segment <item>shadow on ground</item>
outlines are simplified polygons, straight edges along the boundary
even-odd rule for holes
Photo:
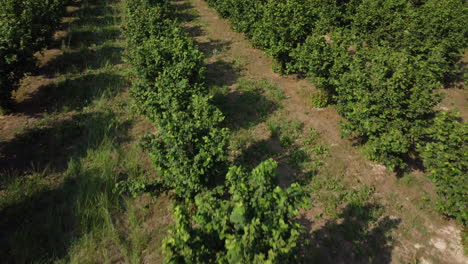
[[[198,25],[187,25],[183,27],[186,32],[187,32],[190,37],[195,38],[195,37],[204,36],[206,33],[203,28],[202,26]]]
[[[173,2],[177,13],[177,16],[180,22],[185,23],[192,22],[198,18],[200,17],[191,3],[187,1],[177,1],[177,0]]]
[[[348,204],[337,219],[330,220],[323,226],[310,233],[305,235],[304,240],[309,242],[303,245],[301,256],[303,263],[356,263],[381,264],[392,263],[392,251],[394,247],[393,240],[390,233],[394,229],[400,224],[401,219],[393,219],[387,216],[379,218],[374,217],[373,212],[380,206],[375,204],[358,205]],[[302,218],[298,221],[304,225],[307,231],[314,230],[313,223],[308,219]]]
[[[215,94],[214,101],[217,106],[224,114],[226,118],[225,121],[225,126],[233,130],[237,130],[241,128],[247,128],[252,127],[259,123],[264,122],[270,114],[271,114],[280,107],[273,101],[266,97],[261,89],[253,89],[251,90],[236,90],[231,92]]]
[[[208,59],[217,55],[219,55],[229,50],[232,43],[231,41],[211,40],[204,42],[200,41],[196,41],[196,43],[200,50],[204,53],[206,58],[208,58]]]
[[[105,98],[110,98],[116,95],[129,85],[128,81],[123,76],[109,72],[102,72],[100,73],[91,73],[74,77],[58,82],[39,87],[38,89],[29,95],[29,99],[23,101],[17,104],[18,112],[31,116],[40,116],[45,113],[64,112],[75,110],[82,110],[83,108],[92,104],[94,100]]]
[[[32,127],[19,131],[13,139],[0,142],[0,244],[0,263],[47,263],[66,257],[72,243],[87,234],[91,227],[78,225],[81,221],[93,225],[104,225],[105,221],[95,215],[101,214],[97,204],[102,197],[119,197],[110,194],[115,183],[116,171],[121,165],[107,162],[112,159],[114,143],[127,142],[129,138],[128,132],[132,125],[131,121],[122,120],[114,112],[89,108],[84,112],[76,112],[92,105],[96,99],[116,96],[128,83],[124,78],[109,66],[121,63],[122,49],[111,45],[111,41],[119,37],[119,29],[107,28],[121,19],[109,16],[115,12],[108,4],[115,1],[104,1],[91,0],[80,2],[83,6],[69,14],[82,17],[70,22],[70,28],[75,31],[70,36],[70,49],[55,60],[50,61],[44,70],[51,75],[58,72],[67,74],[62,81],[40,87],[18,106],[22,114],[44,117]],[[96,203],[95,212],[79,212],[84,208],[94,208],[88,205],[83,206],[82,201]],[[81,217],[90,217],[89,221],[82,221]],[[60,114],[49,114],[60,110]],[[98,71],[85,72],[90,69]],[[59,41],[53,45],[60,45]]]
[[[73,13],[69,14],[81,18],[62,23],[62,28],[69,30],[68,34],[52,43],[52,48],[63,48],[63,54],[53,58],[40,68],[37,72],[49,80],[58,74],[65,74],[66,80],[36,87],[34,81],[25,88],[25,100],[20,101],[15,107],[18,113],[24,114],[34,117],[42,116],[46,113],[60,111],[79,110],[88,105],[94,100],[107,95],[112,96],[121,91],[122,87],[127,87],[128,83],[123,77],[106,70],[118,64],[122,64],[123,48],[116,45],[114,41],[122,35],[119,26],[121,19],[113,8],[105,6],[110,2],[104,3],[95,3],[95,1],[84,1],[84,6]]]
[[[79,182],[75,179],[68,179],[61,183],[59,187],[53,189],[39,183],[34,190],[29,189],[25,191],[35,192],[33,195],[28,194],[18,194],[19,198],[23,195],[27,197],[5,207],[0,206],[0,254],[2,257],[2,263],[36,263],[41,260],[47,261],[61,259],[67,256],[67,252],[77,236],[83,236],[89,232],[86,227],[79,226],[76,213],[79,209],[77,188],[82,188],[82,184],[93,185],[92,192],[87,193],[90,199],[99,195],[104,185],[109,183],[104,181],[89,171],[81,171],[79,177],[88,177],[84,180],[88,183]]]
[[[206,83],[209,87],[214,86],[218,86],[220,87],[225,86],[230,86],[237,83],[239,76],[239,70],[231,63],[220,60],[216,61],[217,62],[210,63],[206,65]]]
[[[44,122],[31,129],[28,129],[18,135],[10,141],[4,142],[0,142],[0,176],[7,177],[7,175],[21,175],[46,170],[51,173],[61,172],[65,170],[70,159],[84,156],[87,151],[96,147],[96,142],[102,141],[104,136],[112,136],[124,141],[128,139],[128,130],[131,126],[131,122],[118,122],[115,114],[108,112],[95,112],[91,113],[83,113],[74,115],[67,119],[56,121]]]

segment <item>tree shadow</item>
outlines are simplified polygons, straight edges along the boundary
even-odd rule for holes
[[[237,130],[243,128],[248,128],[265,121],[269,115],[278,109],[277,103],[269,99],[263,94],[263,89],[256,87],[248,90],[238,90],[215,94],[214,99],[215,105],[225,114],[225,120],[224,125],[232,130]]]
[[[81,73],[88,70],[94,70],[123,63],[122,55],[124,50],[123,48],[109,45],[104,45],[98,48],[92,49],[87,47],[76,50],[65,51],[64,53],[48,63],[43,68],[43,72],[52,75],[59,73]]]
[[[210,58],[217,54],[224,52],[230,49],[232,41],[215,40],[211,39],[207,41],[203,41],[195,39],[194,40],[200,50],[204,53],[206,58]],[[193,15],[188,17],[184,14],[188,13],[186,12],[193,13],[195,9],[190,2],[176,2],[175,6],[177,10],[177,15],[182,18],[182,22],[193,22],[197,17],[198,19],[198,14]],[[194,38],[207,35],[202,26],[197,24],[184,24],[183,28],[191,38]]]
[[[76,114],[65,120],[46,123],[23,132],[8,142],[0,142],[0,191],[6,190],[10,194],[0,201],[0,254],[4,263],[30,263],[43,259],[56,259],[66,256],[67,250],[75,239],[84,235],[89,228],[77,225],[80,220],[77,214],[79,200],[83,200],[83,195],[90,199],[99,196],[106,195],[115,183],[114,177],[102,179],[103,171],[96,171],[95,167],[83,167],[80,158],[97,149],[108,139],[118,142],[127,142],[130,138],[128,132],[132,125],[130,121],[119,121],[117,116],[111,112],[93,112]]]
[[[62,259],[66,259],[69,249],[77,238],[82,237],[90,232],[90,227],[82,226],[80,222],[82,216],[78,214],[83,198],[83,192],[91,200],[103,195],[114,182],[99,177],[99,172],[84,168],[79,165],[75,165],[75,175],[68,175],[62,183],[55,183],[56,187],[42,186],[24,188],[28,193],[18,195],[15,201],[8,204],[0,203],[0,254],[2,258],[2,263],[35,263],[40,260],[47,261]]]
[[[103,70],[65,76],[68,79],[52,84],[40,86],[28,99],[20,103],[19,107],[23,113],[32,116],[42,114],[44,118],[36,122],[32,128],[26,128],[9,141],[0,141],[0,232],[0,263],[47,263],[67,257],[67,252],[74,242],[86,235],[92,227],[80,225],[84,217],[94,217],[77,213],[82,207],[81,201],[97,201],[98,197],[109,196],[115,183],[114,170],[100,165],[107,161],[105,155],[114,155],[113,149],[108,153],[100,150],[104,146],[114,147],[113,142],[125,143],[130,139],[129,130],[133,123],[129,120],[120,120],[118,115],[111,111],[87,110],[83,113],[77,113],[72,110],[80,110],[90,105],[93,100],[108,96],[112,97],[128,86],[128,82],[123,76],[107,71],[105,67],[121,63],[121,48],[105,44],[107,40],[121,35],[115,30],[101,27],[121,20],[107,15],[115,10],[105,5],[118,0],[96,1],[98,0],[85,1],[94,6],[88,6],[78,1],[72,3],[76,7],[82,7],[67,14],[82,18],[64,23],[65,28],[70,24],[82,27],[81,31],[73,32],[69,47],[83,47],[82,49],[66,51],[63,56],[52,61],[41,72],[53,74],[57,72],[69,73],[73,71],[80,73],[85,70],[103,68]],[[105,219],[85,219],[88,225],[104,225]],[[63,114],[48,116],[48,112],[63,111]],[[53,45],[59,45],[64,39],[58,39]],[[89,212],[99,214],[100,210],[96,204],[96,212]],[[112,176],[107,178],[101,176],[106,173]],[[100,48],[90,44],[103,44]],[[98,30],[88,29],[95,26]]]
[[[68,35],[63,39],[57,39],[55,43],[57,47],[65,45],[66,47],[64,54],[57,63],[51,62],[50,64],[52,70],[55,63],[56,69],[63,70],[63,66],[75,63],[78,57],[81,57],[81,61],[85,61],[89,64],[95,65],[100,64],[92,61],[96,59],[106,58],[109,54],[113,55],[112,64],[122,63],[121,57],[123,49],[106,45],[107,42],[112,41],[119,38],[122,34],[120,27],[122,19],[112,7],[106,6],[109,2],[116,2],[108,0],[104,3],[97,1],[89,1],[92,5],[85,5],[78,9],[80,14],[75,15],[80,19],[73,20],[62,25],[69,29]],[[101,56],[95,56],[101,52]],[[101,45],[104,47],[96,47]]]
[[[204,36],[206,33],[204,29],[199,25],[186,25],[182,28],[188,33],[189,37],[193,38],[201,36]]]
[[[113,73],[102,72],[93,74],[82,75],[75,78],[66,79],[56,83],[52,83],[44,86],[39,87],[36,91],[29,95],[29,99],[17,104],[18,112],[34,117],[49,112],[54,112],[76,110],[80,110],[93,103],[93,101],[103,97],[110,98],[116,95],[129,85],[127,79],[123,76]]]
[[[92,46],[101,45],[109,41],[109,40],[118,39],[121,35],[121,29],[117,28],[100,28],[97,32],[94,28],[87,30],[82,30],[80,31],[74,30],[68,34],[66,42],[67,48],[75,49],[92,48]]]
[[[108,26],[118,25],[122,23],[122,18],[118,16],[114,16],[108,15],[108,12],[104,14],[99,16],[94,16],[86,17],[86,19],[79,20],[73,21],[74,25],[79,26],[93,26],[97,27]]]
[[[206,58],[210,58],[217,55],[222,53],[230,49],[230,45],[233,43],[231,41],[211,40],[210,40],[206,42],[196,41],[196,43],[200,50],[204,53]]]
[[[182,1],[174,0],[176,1],[172,1],[173,5],[176,10],[176,15],[179,21],[183,23],[185,23],[192,22],[198,18],[199,18],[199,14],[198,13],[191,3],[187,1]]]
[[[206,86],[230,86],[236,83],[239,77],[239,69],[235,68],[232,63],[226,62],[221,60],[215,61],[217,62],[210,63],[206,65]]]
[[[286,148],[282,146],[278,138],[274,137],[255,141],[251,143],[248,141],[238,140],[241,142],[231,142],[231,149],[235,154],[233,161],[233,163],[249,169],[253,169],[266,159],[273,158],[278,164],[278,185],[283,188],[289,187],[292,183],[297,182],[304,184],[308,183],[310,179],[316,172],[312,170],[303,171],[302,165],[300,164],[312,160],[311,155],[298,146],[293,145]]]
[[[65,171],[68,162],[72,158],[78,158],[84,156],[88,150],[95,148],[97,142],[102,141],[105,136],[112,136],[124,141],[128,140],[128,134],[127,132],[131,125],[130,121],[126,121],[119,124],[115,124],[115,114],[108,112],[93,112],[91,113],[82,113],[74,115],[69,118],[55,122],[43,122],[33,128],[24,131],[11,140],[6,142],[0,142],[0,175],[3,179],[12,175],[21,176],[25,174],[46,170],[52,173]]]
[[[96,171],[98,167],[88,167],[83,165],[80,159],[102,146],[106,139],[122,143],[131,140],[128,132],[132,125],[130,121],[119,121],[117,116],[111,112],[92,112],[76,114],[69,119],[47,123],[25,131],[8,142],[0,142],[0,190],[8,193],[0,203],[0,254],[4,263],[32,263],[39,260],[59,259],[66,256],[68,249],[76,238],[84,236],[92,228],[79,225],[80,217],[77,213],[84,194],[88,200],[108,194],[115,184],[115,177],[102,178],[104,171]]]
[[[79,110],[88,105],[94,100],[104,96],[112,96],[120,92],[123,87],[128,87],[128,81],[122,76],[106,71],[112,66],[123,63],[122,54],[124,49],[112,42],[122,34],[117,26],[121,19],[118,15],[114,16],[115,10],[111,7],[105,6],[110,2],[87,1],[88,4],[74,3],[78,9],[76,16],[81,19],[64,22],[61,26],[70,28],[70,32],[65,38],[69,39],[69,48],[65,48],[63,54],[56,57],[50,55],[38,71],[39,78],[32,77],[32,81],[25,86],[20,92],[25,95],[23,100],[15,105],[15,111],[34,117],[42,116],[49,112],[75,110]],[[77,77],[66,77],[66,80],[51,84],[50,80],[57,74],[77,75]],[[61,41],[66,41],[58,39],[52,44],[59,47]],[[90,70],[104,70],[95,73]]]
[[[114,3],[118,1],[119,0],[108,0],[104,1],[92,0],[88,0],[90,1],[86,1],[91,5],[81,5],[81,8],[76,12],[78,12],[80,17],[84,19],[90,17],[100,17],[108,15],[109,13],[113,13],[115,12],[114,8],[113,8],[107,5],[113,3]]]
[[[240,152],[234,157],[234,164],[241,165],[246,168],[251,169],[255,168],[258,164],[265,160],[265,159],[286,151],[287,150],[282,149],[278,142],[271,138],[268,139],[265,139],[256,141],[248,145],[247,146],[248,142],[244,141],[236,143],[236,152]]]
[[[322,227],[304,236],[304,240],[310,241],[310,244],[306,243],[301,250],[302,263],[374,263],[383,264],[392,262],[392,258],[391,254],[394,246],[390,232],[400,224],[401,220],[392,218],[387,216],[383,217],[378,217],[375,213],[381,205],[368,203],[364,205],[348,204],[343,210],[338,219],[330,220]],[[302,217],[299,221],[305,226],[306,230],[313,230],[313,223],[308,219]]]

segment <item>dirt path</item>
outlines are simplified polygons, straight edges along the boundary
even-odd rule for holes
[[[333,108],[315,109],[308,102],[309,95],[315,89],[307,80],[298,80],[293,76],[281,76],[272,71],[272,60],[260,50],[254,48],[243,35],[232,30],[227,21],[223,19],[202,0],[189,0],[180,8],[187,8],[192,19],[187,25],[187,30],[207,56],[208,70],[208,77],[221,86],[225,85],[233,89],[239,84],[239,79],[266,80],[281,87],[287,98],[281,103],[291,118],[297,119],[304,123],[305,129],[314,128],[322,135],[322,141],[329,148],[331,156],[327,161],[324,169],[331,175],[342,174],[345,180],[354,186],[371,185],[376,186],[376,195],[385,208],[388,216],[402,221],[392,232],[394,243],[391,251],[385,261],[389,263],[405,263],[409,262],[432,263],[466,263],[468,259],[463,256],[463,248],[460,242],[460,229],[454,222],[442,219],[439,215],[432,213],[430,208],[424,210],[420,209],[423,195],[433,195],[431,183],[423,177],[421,172],[416,171],[409,175],[417,181],[416,186],[408,186],[401,183],[394,174],[386,171],[384,166],[373,163],[364,157],[359,148],[352,146],[351,142],[340,138],[338,122],[342,119]],[[326,262],[341,263],[350,263],[346,255],[327,252]],[[312,212],[304,212],[304,216],[314,225],[316,221]],[[312,243],[311,250],[317,250],[321,247]],[[236,67],[243,69],[238,73],[232,69]],[[365,263],[375,263],[371,260]]]

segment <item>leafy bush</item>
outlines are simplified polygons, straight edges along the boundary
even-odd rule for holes
[[[203,62],[203,54],[196,48],[191,40],[177,27],[159,37],[152,37],[132,49],[130,62],[134,67],[135,73],[138,79],[131,92],[133,97],[139,102],[139,107],[145,115],[156,121],[160,120],[166,111],[184,111],[190,103],[193,94],[199,94],[206,93],[207,89],[202,83],[204,78],[205,68]]]
[[[126,29],[129,49],[127,53],[127,60],[133,66],[134,74],[136,78],[131,93],[137,103],[140,110],[158,129],[158,133],[146,137],[144,141],[144,147],[148,149],[155,164],[163,174],[163,181],[167,188],[171,188],[180,198],[190,199],[200,192],[219,181],[216,177],[225,173],[227,157],[226,153],[227,137],[228,130],[218,127],[224,118],[221,112],[211,104],[211,98],[206,96],[208,90],[203,83],[205,75],[204,57],[192,41],[180,27],[173,14],[174,10],[167,1],[132,0],[127,2],[127,25]]]
[[[210,102],[210,98],[202,96],[194,96],[193,100],[189,106],[186,112],[180,111],[176,111],[168,113],[169,115],[159,122],[159,130],[156,134],[147,137],[144,145],[149,151],[154,163],[163,174],[165,184],[169,187],[174,190],[176,194],[183,198],[191,198],[205,189],[221,182],[219,176],[225,173],[227,158],[226,148],[228,130],[219,128],[219,125],[224,118],[219,110],[214,107]]]
[[[390,170],[405,168],[408,156],[418,153],[417,145],[424,145],[426,135],[435,133],[432,126],[436,124],[434,106],[440,102],[440,97],[434,90],[449,85],[460,72],[457,62],[461,57],[461,50],[468,46],[468,29],[465,25],[468,18],[468,7],[463,0],[359,0],[342,1],[330,0],[325,1],[311,0],[302,1],[286,0],[281,1],[273,0],[251,1],[250,6],[259,3],[254,10],[245,10],[246,5],[235,5],[230,1],[206,0],[215,8],[222,11],[223,16],[232,20],[233,25],[243,24],[238,20],[255,21],[250,28],[233,26],[238,30],[246,32],[256,46],[263,48],[266,53],[279,60],[283,71],[304,73],[313,79],[314,84],[332,96],[338,110],[347,120],[342,126],[345,135],[358,138],[363,142],[370,159],[384,163]],[[445,189],[444,193],[440,192],[443,204],[451,191],[457,198],[459,192],[451,188],[448,181],[438,181],[438,190]],[[445,206],[445,212],[462,218],[466,217],[454,206]],[[450,173],[444,172],[445,164],[426,161],[427,166],[441,166],[439,172],[449,178]],[[460,155],[446,161],[457,163],[464,159]],[[430,156],[425,149],[423,156]],[[234,16],[237,12],[243,16]]]
[[[232,22],[232,26],[238,31],[243,32],[250,36],[252,36],[259,23],[259,21],[262,17],[262,13],[264,9],[263,5],[269,0],[258,0],[254,1],[250,0],[208,0],[209,5],[214,7],[218,10],[222,17],[230,18]]]
[[[337,109],[346,118],[347,122],[343,124],[343,131],[349,135],[355,134],[367,141],[366,147],[371,158],[376,161],[385,163],[391,169],[405,167],[403,157],[413,150],[420,137],[422,132],[428,125],[436,104],[440,102],[440,96],[434,95],[433,91],[436,87],[424,73],[424,68],[427,62],[421,61],[403,52],[397,52],[383,47],[358,52],[352,59],[349,71],[342,74],[337,87]]]
[[[127,4],[127,27],[128,45],[127,60],[132,65],[135,78],[131,94],[135,99],[141,112],[156,126],[157,132],[146,137],[143,143],[162,175],[162,187],[172,189],[179,199],[175,211],[176,224],[172,229],[172,236],[166,240],[165,247],[168,254],[167,261],[173,263],[256,262],[283,263],[294,258],[300,229],[298,224],[292,222],[292,218],[297,215],[297,208],[304,199],[304,192],[297,184],[286,190],[274,186],[277,164],[269,159],[249,174],[236,167],[232,167],[227,174],[227,183],[223,184],[227,169],[227,147],[228,130],[219,126],[225,117],[211,102],[204,80],[205,69],[202,54],[187,35],[179,28],[178,23],[169,13],[173,11],[166,1],[130,0]],[[146,189],[147,183],[129,181],[128,184],[120,183],[116,190],[134,194]],[[194,228],[192,222],[197,222],[201,226]],[[197,212],[191,213],[188,208],[195,208]]]
[[[12,107],[11,92],[17,88],[20,80],[26,73],[31,71],[35,66],[35,60],[34,53],[46,47],[52,36],[53,32],[59,24],[65,2],[64,0],[46,0],[42,1],[26,0],[5,0],[0,7],[0,114]]]
[[[287,62],[291,51],[298,43],[303,41],[310,33],[311,28],[307,25],[312,25],[316,18],[313,5],[308,1],[289,0],[285,1],[268,1],[263,5],[264,9],[261,20],[256,28],[252,38],[253,43],[257,46],[266,49],[267,53],[276,59],[281,62]]]
[[[430,128],[426,130],[425,141],[419,144],[418,149],[423,160],[425,166],[430,174],[431,178],[437,187],[436,190],[441,198],[438,204],[439,208],[444,214],[456,216],[457,220],[465,224],[468,224],[468,179],[465,174],[468,170],[468,124],[456,121],[457,115],[450,112],[440,112],[434,119],[433,124]]]
[[[238,167],[231,167],[227,175],[227,186],[197,195],[195,202],[196,208],[193,216],[185,206],[179,206],[175,208],[175,214],[176,224],[171,228],[170,237],[165,240],[164,247],[166,254],[166,262],[171,263],[293,263],[297,255],[298,241],[301,229],[300,225],[292,220],[298,213],[297,208],[305,204],[306,195],[303,189],[296,184],[286,189],[282,189],[275,184],[277,173],[277,163],[270,159],[262,163],[249,174]]]

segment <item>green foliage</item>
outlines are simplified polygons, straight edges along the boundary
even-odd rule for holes
[[[305,204],[307,195],[299,185],[295,184],[285,190],[275,185],[277,164],[271,159],[262,163],[249,174],[238,167],[231,167],[227,175],[226,187],[215,190],[198,195],[195,200],[196,208],[192,216],[186,207],[180,206],[175,208],[176,225],[171,228],[170,237],[165,240],[166,263],[292,263],[296,259],[297,253],[298,241],[301,229],[300,225],[292,220],[298,213],[297,208]]]
[[[461,51],[468,46],[468,29],[465,22],[468,18],[468,7],[464,0],[354,0],[344,1],[328,0],[324,1],[312,0],[298,1],[254,0],[247,4],[242,1],[226,1],[206,0],[209,4],[221,12],[223,16],[229,18],[236,29],[246,33],[256,45],[279,61],[282,71],[303,73],[312,79],[315,85],[324,91],[313,98],[314,104],[321,107],[330,102],[336,103],[337,109],[346,119],[342,127],[345,136],[358,138],[365,146],[366,152],[371,159],[385,164],[391,170],[405,168],[409,156],[421,155],[429,169],[438,171],[436,178],[451,178],[452,171],[445,169],[463,163],[464,155],[455,155],[443,162],[429,162],[439,152],[434,146],[426,144],[427,134],[437,137],[437,120],[434,108],[440,101],[440,96],[434,91],[451,83],[460,72],[460,67],[456,63],[462,56]],[[467,219],[461,213],[464,208],[446,201],[453,194],[459,201],[464,201],[459,194],[467,191],[449,187],[448,181],[437,181],[441,195],[443,212]],[[456,137],[459,132],[447,130],[445,135],[449,138]],[[447,122],[457,123],[454,117],[446,117]],[[250,27],[236,26],[249,21]]]
[[[414,149],[414,145],[419,139],[423,130],[427,127],[435,105],[441,100],[440,96],[433,95],[433,89],[437,88],[424,73],[425,61],[421,61],[403,52],[396,52],[386,48],[375,48],[368,51],[358,52],[353,58],[349,67],[351,71],[341,74],[340,84],[337,88],[338,98],[338,110],[348,121],[342,125],[344,133],[350,135],[354,133],[367,140],[367,148],[369,155],[372,159],[386,164],[391,169],[404,167],[403,156]]]
[[[197,96],[192,102],[186,112],[178,111],[170,113],[171,115],[160,124],[160,130],[154,135],[148,136],[145,141],[145,145],[148,150],[155,164],[164,175],[164,180],[166,185],[174,190],[179,196],[188,198],[193,196],[207,187],[215,185],[219,181],[218,177],[223,174],[227,157],[226,149],[228,129],[221,129],[217,127],[223,118],[220,112],[213,106],[209,104],[209,98],[201,96]]]
[[[347,66],[350,59],[346,51],[340,47],[340,43],[344,40],[338,32],[334,32],[333,37],[329,34],[313,34],[307,37],[304,43],[299,44],[291,53],[293,61],[288,64],[289,71],[296,72],[306,73],[307,76],[312,78],[315,85],[320,89],[328,90],[331,95],[335,93],[334,88],[337,84],[337,78],[339,78],[339,74],[347,70]]]
[[[228,131],[219,127],[224,118],[221,112],[211,104],[211,98],[207,96],[208,90],[203,83],[205,71],[203,54],[180,27],[173,14],[174,10],[167,1],[132,0],[127,2],[127,25],[126,29],[129,49],[127,53],[127,60],[132,65],[136,79],[131,94],[136,101],[139,109],[158,129],[158,133],[146,137],[143,144],[145,148],[149,150],[155,164],[163,174],[164,186],[173,189],[180,198],[189,199],[209,186],[217,183],[217,176],[223,174],[225,170],[227,138]]]
[[[253,43],[257,46],[266,49],[267,53],[281,62],[288,61],[290,51],[295,47],[296,43],[303,41],[307,36],[312,28],[307,26],[312,24],[315,20],[314,7],[309,1],[288,0],[286,1],[267,1],[263,6],[263,11],[261,20],[258,24],[252,37]]]
[[[468,125],[454,120],[458,115],[448,112],[439,112],[433,121],[434,123],[430,128],[426,130],[426,140],[418,146],[418,150],[421,154],[425,166],[430,174],[432,179],[436,184],[438,193],[441,198],[438,204],[439,209],[445,214],[456,216],[457,220],[465,224],[468,222],[468,179],[465,174],[468,170]]]
[[[247,35],[252,36],[258,25],[259,21],[262,17],[262,13],[264,9],[263,5],[269,1],[267,0],[258,0],[254,1],[250,0],[207,0],[209,5],[216,8],[219,12],[221,16],[231,19],[233,28],[241,32],[245,32]]]
[[[228,130],[219,127],[224,118],[223,114],[212,104],[206,87],[203,83],[205,71],[202,54],[187,35],[181,30],[171,14],[172,10],[167,1],[131,0],[127,2],[127,27],[128,45],[127,60],[133,67],[135,79],[131,94],[136,101],[139,109],[157,128],[157,132],[146,137],[143,143],[162,175],[161,184],[173,190],[186,206],[179,204],[174,211],[176,223],[164,245],[168,263],[284,263],[294,259],[300,232],[300,225],[293,222],[293,217],[297,216],[297,209],[305,201],[305,193],[297,183],[285,190],[275,186],[277,164],[271,160],[264,162],[250,173],[245,172],[240,168],[232,166],[227,174],[227,146]],[[139,193],[148,186],[143,182],[121,182],[115,189],[120,192]],[[302,130],[302,123],[291,123],[291,129]],[[217,187],[223,179],[219,175],[227,175],[226,184]],[[274,87],[270,87],[271,92],[275,91]]]
[[[59,24],[63,12],[64,0],[46,0],[42,1],[26,0],[5,0],[0,7],[0,108],[10,108],[12,103],[11,96],[11,92],[17,88],[20,80],[26,73],[31,71],[35,65],[34,53],[46,47],[52,36],[52,34]]]
[[[331,100],[328,92],[320,89],[311,95],[311,101],[313,106],[318,108],[322,108],[328,106]]]

